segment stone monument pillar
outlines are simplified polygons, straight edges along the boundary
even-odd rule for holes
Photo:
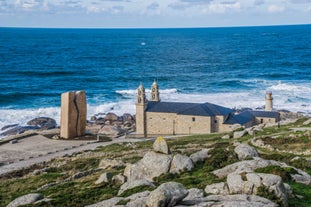
[[[73,138],[85,135],[86,121],[87,108],[86,105],[86,95],[84,91],[76,91],[74,92],[67,92],[62,94],[61,97],[61,107],[60,130],[60,137],[68,139]]]

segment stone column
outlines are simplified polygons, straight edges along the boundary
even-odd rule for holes
[[[61,97],[61,104],[60,133],[60,137],[68,139],[73,138],[85,135],[86,121],[87,108],[86,105],[86,95],[84,91],[77,91],[75,92],[67,92],[62,94]]]

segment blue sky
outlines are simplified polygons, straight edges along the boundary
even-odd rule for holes
[[[177,27],[207,27],[273,25],[296,24],[311,24],[311,0],[0,0],[0,27],[40,27],[99,28],[132,28]]]

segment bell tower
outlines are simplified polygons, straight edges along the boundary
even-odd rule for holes
[[[265,107],[265,111],[272,111],[273,109],[273,101],[272,92],[268,91],[266,93],[266,100]]]
[[[143,86],[141,82],[137,90],[137,94],[136,109],[136,134],[138,135],[142,135],[145,137],[147,136],[146,131],[146,115],[145,111],[147,107],[147,101],[145,92],[145,88]]]
[[[160,101],[159,92],[159,88],[157,83],[155,79],[151,87],[151,101],[159,102]]]

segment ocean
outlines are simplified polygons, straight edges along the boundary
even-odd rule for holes
[[[87,95],[88,111],[88,117],[98,113],[114,112],[119,115],[126,113],[135,114],[135,107],[136,89],[141,82],[146,87],[148,96],[153,81],[157,79],[160,89],[160,96],[163,101],[194,102],[202,103],[209,102],[232,108],[261,108],[264,104],[266,90],[273,93],[275,109],[284,109],[311,115],[311,25],[296,25],[292,26],[274,26],[252,27],[172,29],[50,29],[28,28],[0,28],[0,128],[9,124],[19,124],[24,125],[30,119],[41,116],[53,117],[59,124],[60,108],[60,95],[64,92],[78,90],[85,90]]]

